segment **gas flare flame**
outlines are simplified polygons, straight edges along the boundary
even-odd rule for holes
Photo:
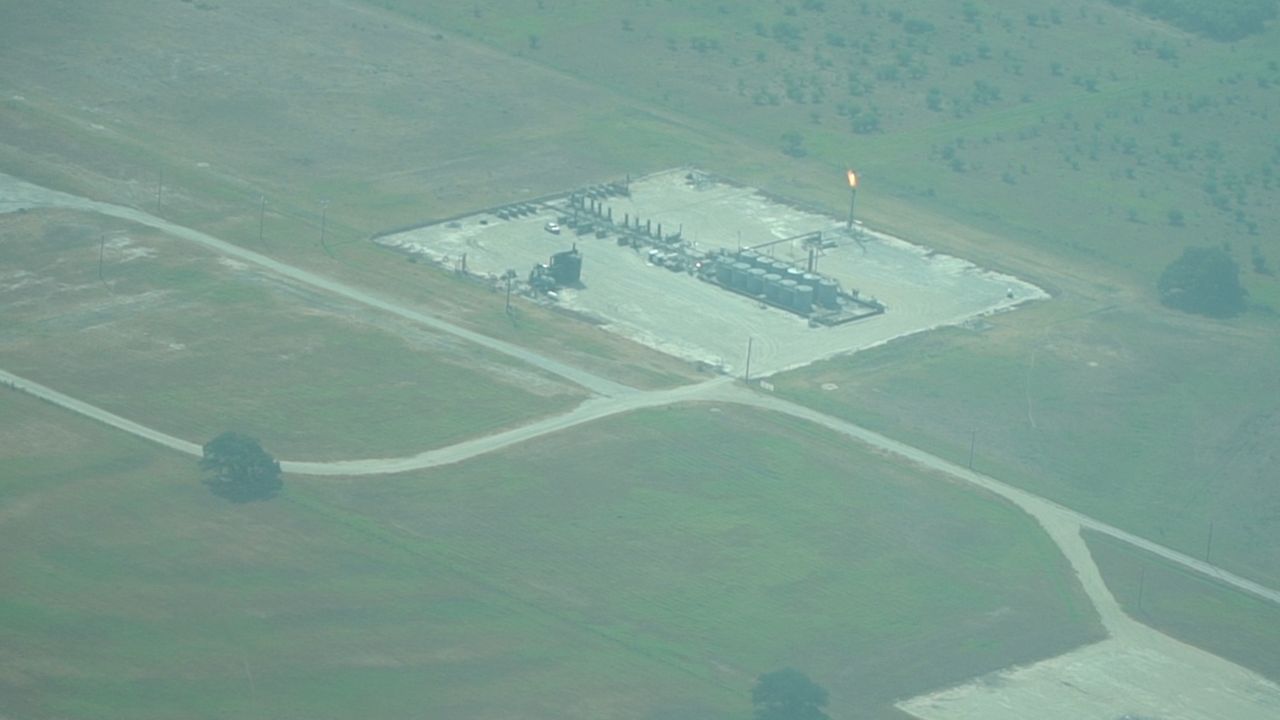
[[[858,180],[857,175],[854,170],[850,169],[846,171],[847,173],[847,179],[850,189],[857,189]]]

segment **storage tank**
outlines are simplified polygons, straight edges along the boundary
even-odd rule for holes
[[[776,301],[779,305],[789,308],[793,306],[794,298],[797,284],[794,280],[784,279],[778,283],[778,293]]]
[[[833,309],[837,309],[839,305],[838,300],[838,283],[833,279],[823,278],[815,288],[815,298],[818,304],[826,308]]]
[[[789,280],[795,281],[797,285],[802,284],[804,273],[800,268],[792,267],[787,267],[786,274],[784,277]]]
[[[760,295],[764,290],[764,283],[763,279],[766,274],[765,270],[761,268],[755,267],[747,271],[747,280],[746,291],[753,295]]]
[[[744,262],[739,261],[732,264],[732,287],[735,289],[745,291],[747,284],[747,272],[751,269],[749,264]]]
[[[770,260],[769,265],[770,271],[779,275],[785,277],[789,266],[786,262],[779,260]]]
[[[559,285],[572,285],[580,282],[582,263],[582,256],[576,248],[556,253],[551,256],[549,264],[550,273]]]
[[[814,290],[813,286],[807,285],[796,285],[794,292],[793,300],[791,305],[798,313],[808,314],[812,309]]]
[[[759,261],[759,256],[757,252],[747,249],[745,249],[738,252],[737,257],[737,261],[744,262],[753,267],[757,266]]]
[[[732,262],[727,259],[722,259],[717,262],[715,270],[715,276],[718,283],[725,287],[732,287]]]
[[[801,284],[808,285],[811,287],[816,288],[821,281],[822,278],[817,274],[810,272],[805,272],[800,280]]]
[[[763,276],[763,286],[765,297],[770,300],[776,301],[778,296],[778,285],[782,279],[781,275],[774,273],[768,273]]]

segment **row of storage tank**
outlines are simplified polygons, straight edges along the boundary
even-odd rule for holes
[[[839,309],[839,286],[835,280],[811,273],[748,250],[733,256],[724,256],[717,265],[715,273],[717,282],[723,286],[752,296],[763,297],[768,301],[798,313],[807,314],[813,312],[815,305],[828,309]]]

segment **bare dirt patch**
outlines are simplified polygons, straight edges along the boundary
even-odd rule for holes
[[[1140,642],[1113,638],[1043,662],[986,675],[972,683],[899,703],[899,708],[926,720],[1024,720],[1031,717],[1053,720],[1148,718],[1155,720],[1270,720],[1280,715],[1280,688],[1233,664],[1149,630]]]

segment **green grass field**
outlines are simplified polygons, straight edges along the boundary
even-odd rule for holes
[[[1172,565],[1159,558],[1103,535],[1086,532],[1085,537],[1111,591],[1131,616],[1160,631],[1250,668],[1276,682],[1280,682],[1280,611],[1274,605],[1219,584],[1203,576]]]
[[[0,297],[7,309],[0,344],[5,369],[179,437],[202,443],[230,427],[256,436],[276,455],[292,459],[344,459],[410,454],[570,408],[587,396],[584,389],[506,358],[299,286],[145,228],[79,212],[0,214]],[[102,281],[96,273],[99,253],[103,258]]]
[[[823,363],[774,379],[780,392],[804,403],[850,419],[965,464],[973,442],[977,469],[1194,556],[1203,549],[1211,522],[1215,527],[1215,563],[1268,584],[1280,583],[1280,496],[1274,482],[1277,380],[1273,369],[1280,361],[1280,342],[1265,322],[1226,325],[1117,308],[1093,312],[1063,302],[1025,310],[1031,329],[1010,315],[991,319],[995,327],[985,332],[955,329],[906,339],[864,354]]]
[[[138,207],[641,387],[671,386],[698,377],[685,364],[523,302],[512,323],[491,291],[374,248],[365,239],[378,230],[687,162],[838,213],[847,205],[844,166],[861,170],[860,213],[873,225],[1041,283],[1056,300],[992,319],[989,331],[940,331],[775,379],[784,394],[964,463],[976,429],[977,468],[1194,555],[1214,523],[1216,563],[1271,584],[1280,581],[1276,486],[1277,281],[1280,153],[1274,135],[1280,51],[1276,26],[1232,44],[1206,40],[1100,1],[746,3],[358,2],[312,8],[284,2],[7,3],[0,29],[0,170],[83,195]],[[793,662],[829,687],[842,710],[870,702],[886,718],[891,698],[1060,650],[1097,633],[1061,561],[1028,519],[989,499],[931,480],[798,425],[685,409],[625,417],[455,468],[373,483],[293,482],[275,502],[231,509],[199,488],[190,464],[22,398],[0,396],[4,555],[0,712],[21,717],[282,717],[527,716],[743,717],[753,673]],[[411,442],[419,421],[444,440],[460,430],[453,418],[422,418],[403,377],[503,404],[490,372],[409,361],[369,382],[359,404],[316,383],[270,406],[264,393],[296,381],[296,370],[261,376],[253,429],[281,456],[339,435],[360,445]],[[1187,244],[1229,245],[1250,292],[1250,313],[1229,323],[1179,317],[1154,304],[1154,278]],[[263,368],[264,356],[79,378],[84,390],[117,381],[125,396],[149,391],[148,370],[190,388],[127,416],[211,435],[184,408],[223,402],[233,369]],[[290,313],[269,325],[292,348],[320,339],[308,376],[344,379],[405,348],[378,329]],[[229,286],[187,274],[215,306],[204,329],[147,316],[133,326],[202,349],[266,321],[243,304],[272,296],[264,287]],[[1237,601],[1191,600],[1169,610],[1169,626],[1198,643],[1263,621]],[[5,349],[5,369],[48,374],[108,354],[134,360],[136,347],[98,342],[71,355]],[[508,421],[448,402],[431,411],[466,412],[475,431]],[[589,446],[630,462],[566,464]],[[61,336],[55,325],[10,334],[35,344]],[[320,202],[327,201],[328,253],[319,245]]]
[[[691,406],[621,417],[459,466],[372,482],[288,480],[282,497],[267,503],[231,506],[200,488],[194,464],[16,394],[0,395],[0,458],[6,466],[0,533],[7,550],[0,624],[7,641],[0,653],[0,712],[16,717],[171,718],[200,717],[543,717],[730,718],[743,716],[754,675],[785,664],[800,666],[832,691],[834,718],[863,716],[893,699],[1001,666],[1052,655],[1098,636],[1096,619],[1066,565],[1032,520],[996,500],[892,464],[804,424],[727,407]],[[53,458],[42,451],[52,437],[66,451]]]

